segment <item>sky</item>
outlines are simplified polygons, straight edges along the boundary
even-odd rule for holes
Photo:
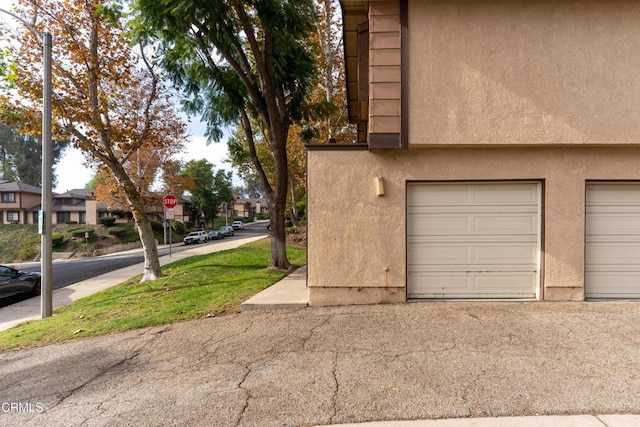
[[[192,117],[188,125],[188,131],[191,135],[183,153],[177,157],[184,161],[205,159],[214,165],[216,170],[222,169],[232,171],[230,164],[224,162],[228,155],[226,140],[211,143],[207,145],[205,135],[206,125],[200,122],[197,117]],[[65,152],[55,168],[57,183],[53,190],[54,192],[61,193],[74,189],[83,188],[93,178],[93,171],[84,165],[85,161],[81,151],[70,147]],[[0,8],[11,11],[14,0],[0,0]],[[8,15],[0,12],[0,20],[9,23],[16,21]],[[233,181],[234,186],[241,184],[241,181],[234,172]]]

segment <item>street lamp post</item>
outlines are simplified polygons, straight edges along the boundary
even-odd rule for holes
[[[41,208],[41,316],[43,318],[52,316],[52,184],[52,133],[51,129],[52,71],[52,37],[50,33],[41,33],[31,24],[12,12],[0,8],[0,12],[6,13],[23,24],[35,35],[42,40],[43,48],[43,76],[42,127],[42,185]]]

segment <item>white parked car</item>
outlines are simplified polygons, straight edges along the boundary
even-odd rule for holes
[[[203,243],[207,242],[208,238],[208,233],[205,231],[195,231],[197,232],[192,232],[187,235],[183,240],[185,245]]]
[[[244,223],[241,221],[234,221],[232,224],[233,229],[237,230],[241,230],[245,228]]]

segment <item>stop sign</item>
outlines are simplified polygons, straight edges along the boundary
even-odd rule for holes
[[[169,194],[165,196],[164,195],[163,202],[164,206],[168,209],[171,209],[175,207],[177,203],[177,198],[173,194]]]

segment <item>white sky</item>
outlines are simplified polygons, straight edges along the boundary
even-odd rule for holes
[[[216,169],[232,170],[230,164],[223,161],[229,156],[225,136],[223,136],[223,141],[207,145],[204,134],[207,127],[194,116],[189,124],[188,129],[191,136],[180,159],[184,161],[205,159],[212,163]],[[81,151],[70,147],[65,152],[55,169],[57,177],[57,184],[53,191],[61,193],[72,189],[83,188],[93,178],[93,171],[84,166],[84,157]],[[11,10],[14,0],[0,0],[0,9]],[[0,20],[7,22],[16,21],[8,15],[0,12]],[[238,186],[241,182],[234,172],[233,184]]]

